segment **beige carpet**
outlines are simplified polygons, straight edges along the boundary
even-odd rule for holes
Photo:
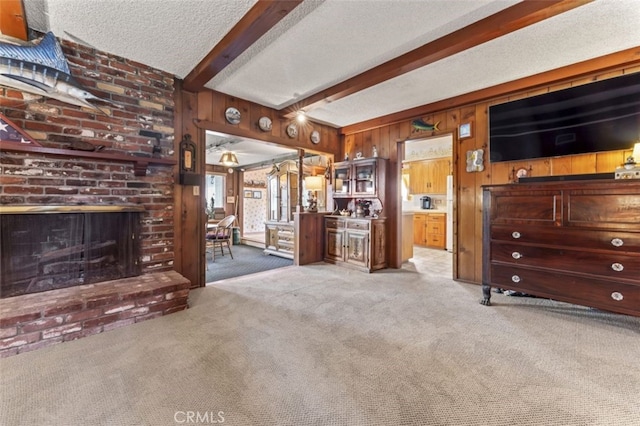
[[[448,280],[450,254],[426,250],[427,256],[398,271],[389,270],[368,274],[323,264],[306,267],[288,267],[260,274],[228,280],[192,293],[190,310],[57,346],[0,360],[0,425],[166,425],[187,424],[274,425],[640,425],[640,318],[611,314],[549,300],[493,295],[494,307],[480,306],[481,288]]]

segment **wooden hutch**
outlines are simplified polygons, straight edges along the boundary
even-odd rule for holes
[[[325,249],[324,258],[326,262],[347,266],[369,272],[387,267],[386,246],[386,219],[377,215],[384,207],[386,195],[385,179],[388,160],[380,158],[370,158],[336,163],[333,168],[334,191],[332,195],[338,215],[325,216]],[[356,208],[359,201],[370,202],[370,207],[361,212]]]

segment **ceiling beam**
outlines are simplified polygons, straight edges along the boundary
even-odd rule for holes
[[[295,102],[295,111],[290,107],[280,110],[286,118],[293,118],[299,110],[309,111],[326,103],[335,101],[430,64],[523,28],[582,5],[589,3],[594,0],[526,0],[415,49],[405,54],[384,63],[304,99]]]
[[[25,12],[23,6],[22,0],[0,0],[1,5],[0,10],[0,34],[26,41],[28,36]]]
[[[340,129],[340,133],[345,135],[351,134],[413,119],[431,114],[481,102],[500,97],[505,97],[519,92],[533,90],[537,88],[561,83],[595,73],[605,73],[615,69],[640,67],[640,46],[629,49],[533,75],[443,100],[346,126]]]
[[[304,0],[259,0],[185,78],[183,86],[187,91],[196,92],[202,90],[205,84],[226,67],[281,20],[300,4]]]

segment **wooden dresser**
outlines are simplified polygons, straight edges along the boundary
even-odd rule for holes
[[[272,221],[265,221],[265,253],[287,258],[292,259],[294,258],[294,245],[295,239],[294,224],[292,223]]]
[[[509,184],[483,187],[483,304],[490,305],[490,286],[515,290],[534,295],[640,317],[640,180],[578,180],[554,182]]]

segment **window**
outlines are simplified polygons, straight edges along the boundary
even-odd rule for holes
[[[225,175],[207,174],[206,181],[206,196],[205,200],[206,206],[206,211],[209,217],[213,218],[214,210],[219,209],[224,212],[225,198]]]

